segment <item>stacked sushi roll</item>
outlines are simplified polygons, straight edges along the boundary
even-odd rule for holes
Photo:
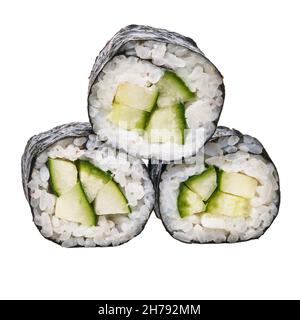
[[[225,94],[222,76],[215,66],[207,59],[192,40],[172,32],[143,26],[130,26],[117,33],[101,52],[96,60],[90,77],[88,106],[90,119],[96,134],[103,140],[108,142],[112,146],[139,157],[170,161],[191,156],[199,151],[203,145],[214,133],[222,108]]]
[[[280,198],[278,173],[268,154],[258,140],[248,135],[244,135],[237,131],[220,126],[213,137],[204,147],[202,152],[180,164],[153,165],[149,168],[156,180],[157,198],[156,214],[163,222],[168,232],[176,239],[184,242],[205,243],[238,242],[260,237],[272,223],[278,213]]]
[[[145,225],[153,208],[154,200],[154,189],[146,168],[142,161],[109,147],[97,139],[88,123],[70,123],[33,137],[27,144],[22,160],[23,168],[23,183],[26,196],[31,205],[34,222],[43,236],[65,247],[83,246],[88,247],[118,245],[126,242],[141,232]]]
[[[157,217],[161,219],[166,229],[175,239],[188,243],[213,243],[243,241],[260,237],[271,224],[278,212],[280,199],[279,180],[276,169],[261,143],[256,139],[225,127],[217,127],[225,96],[223,77],[216,67],[204,55],[193,40],[176,33],[145,26],[130,25],[120,31],[110,40],[97,57],[90,76],[88,96],[88,112],[90,123],[74,123],[66,124],[32,137],[28,142],[22,158],[22,178],[25,195],[30,205],[35,225],[44,237],[64,247],[74,247],[117,246],[130,240],[142,231],[154,207]]]

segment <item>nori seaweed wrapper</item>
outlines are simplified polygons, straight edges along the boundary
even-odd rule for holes
[[[149,161],[148,169],[149,173],[154,185],[155,193],[155,204],[154,208],[156,216],[163,221],[163,219],[161,219],[161,215],[159,207],[159,195],[160,191],[159,186],[161,180],[161,176],[165,170],[168,164],[161,162],[154,161]],[[278,184],[278,188],[276,192],[277,198],[275,204],[277,208],[277,212],[273,220],[269,226],[265,228],[263,235],[267,229],[271,226],[278,214],[280,203],[281,196],[280,189],[280,182],[278,172],[276,167],[269,155],[261,143],[261,142],[254,138],[256,142],[260,144],[263,152],[259,153],[266,161],[270,163],[274,166],[275,170],[276,179]],[[222,137],[237,136],[241,139],[246,136],[253,138],[252,136],[242,134],[240,131],[223,126],[219,126],[215,132],[213,136],[208,142],[217,142],[218,139]],[[165,229],[171,234],[167,228]],[[251,154],[256,154],[254,153],[248,152]],[[205,145],[204,148],[205,151]]]

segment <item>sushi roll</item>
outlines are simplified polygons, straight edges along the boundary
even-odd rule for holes
[[[24,191],[31,208],[34,222],[41,234],[46,238],[64,247],[80,247],[115,246],[125,243],[140,233],[143,229],[153,208],[154,200],[154,189],[146,168],[142,161],[110,147],[99,141],[93,133],[89,123],[69,123],[32,137],[28,142],[22,158],[22,174]]]
[[[229,129],[225,127],[219,127],[211,140],[204,146],[204,150],[195,157],[186,160],[180,164],[173,163],[167,164],[150,164],[150,174],[153,178],[156,190],[156,205],[155,210],[157,215],[162,221],[167,231],[176,239],[188,243],[213,243],[238,242],[258,238],[265,232],[278,214],[280,199],[279,177],[276,168],[261,143],[256,139],[248,135],[243,135],[238,131]]]
[[[223,105],[225,93],[222,76],[218,70],[204,55],[193,40],[176,33],[146,26],[130,25],[118,32],[107,44],[97,57],[90,76],[89,86],[88,107],[89,117],[94,131],[100,138],[114,147],[141,158],[161,160],[174,160],[189,157],[197,153],[204,144],[214,133]]]

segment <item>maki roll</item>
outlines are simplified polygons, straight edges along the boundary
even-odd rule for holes
[[[155,180],[155,185],[157,189],[157,196],[156,213],[162,220],[168,232],[176,239],[184,242],[209,243],[236,242],[259,238],[271,224],[277,215],[279,209],[280,197],[279,180],[277,171],[269,156],[259,141],[251,136],[242,134],[235,130],[231,130],[225,127],[219,127],[213,137],[204,147],[204,152],[179,164],[174,163],[166,165],[161,164],[151,165],[150,170],[152,176]]]
[[[89,116],[94,130],[101,140],[107,141],[111,146],[121,149],[132,155],[144,158],[162,160],[174,160],[189,157],[197,153],[204,144],[214,133],[222,108],[225,94],[222,76],[217,69],[204,55],[193,40],[173,32],[145,26],[130,25],[117,33],[107,44],[97,57],[90,76],[88,106]]]
[[[72,247],[79,246],[86,247],[119,245],[128,241],[140,233],[144,227],[152,210],[154,202],[154,189],[146,168],[142,161],[110,147],[100,142],[92,132],[90,124],[86,123],[70,123],[32,137],[28,142],[22,158],[22,174],[24,191],[31,208],[34,222],[43,236],[65,247]]]

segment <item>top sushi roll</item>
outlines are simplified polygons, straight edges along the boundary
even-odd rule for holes
[[[120,30],[108,43],[100,53],[96,60],[90,77],[88,107],[90,120],[94,130],[101,140],[107,141],[111,146],[116,147],[132,155],[149,159],[170,161],[189,157],[197,153],[208,139],[213,135],[222,109],[224,98],[224,88],[221,74],[217,69],[203,54],[191,39],[169,31],[143,26],[132,25]]]

